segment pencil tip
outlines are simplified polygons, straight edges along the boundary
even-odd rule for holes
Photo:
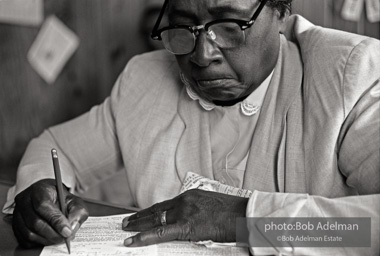
[[[70,244],[70,240],[68,239],[65,240],[65,241],[67,249],[68,249],[68,253],[71,254]]]

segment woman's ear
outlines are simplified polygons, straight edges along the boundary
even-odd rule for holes
[[[277,18],[278,20],[279,27],[279,31],[282,35],[283,34],[286,28],[286,26],[288,19],[290,15],[290,11],[288,10],[286,10],[282,15],[277,9],[276,11]]]

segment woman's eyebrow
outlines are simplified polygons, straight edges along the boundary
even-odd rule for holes
[[[175,18],[183,18],[196,19],[196,15],[185,10],[177,9],[173,9],[175,8],[169,10],[171,11],[168,12],[168,16],[169,20],[171,20]]]
[[[216,18],[222,18],[229,14],[241,17],[249,17],[253,14],[251,9],[244,8],[238,8],[234,6],[229,5],[225,5],[223,6],[217,6],[208,8],[208,12],[213,16]],[[186,11],[188,10],[181,9],[177,9],[173,6],[168,13],[169,20],[172,20],[176,18],[188,18],[192,20],[197,20],[197,14]]]
[[[217,16],[219,16],[227,14],[231,14],[245,16],[250,16],[252,12],[252,10],[250,9],[242,8],[238,8],[234,6],[229,5],[226,5],[222,6],[217,6],[209,8],[208,11],[211,14]]]

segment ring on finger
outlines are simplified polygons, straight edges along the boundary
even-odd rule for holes
[[[166,219],[166,215],[167,211],[163,211],[161,214],[160,218],[161,224],[162,226],[166,226],[167,224]]]

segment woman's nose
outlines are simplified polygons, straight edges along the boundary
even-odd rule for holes
[[[195,64],[201,67],[206,67],[210,65],[212,63],[221,61],[223,57],[222,53],[219,48],[213,40],[217,37],[213,31],[207,32],[201,31],[198,35],[195,44],[195,48],[193,52],[192,51],[190,60]]]

